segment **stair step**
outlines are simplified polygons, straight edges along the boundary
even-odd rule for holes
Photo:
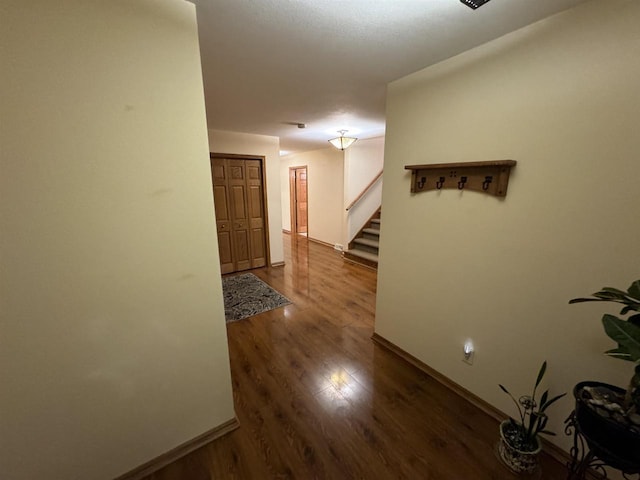
[[[381,235],[380,234],[380,230],[379,229],[369,228],[365,228],[364,230],[363,228],[363,233],[372,235],[377,236]]]
[[[344,260],[353,263],[369,268],[376,270],[378,266],[378,259],[370,260],[363,257],[351,254],[348,250],[347,252],[343,252],[343,256]]]
[[[353,241],[354,243],[369,246],[367,247],[379,248],[379,240],[377,240],[365,238],[359,237],[361,238],[355,238]]]
[[[371,239],[361,238],[360,238],[358,243],[355,239],[353,242],[352,248],[355,249],[372,253],[377,255],[379,253],[379,249],[378,246],[374,245],[367,245],[369,244],[363,242],[362,240],[367,241],[372,241]],[[379,243],[374,240],[372,240],[376,243]]]
[[[375,219],[376,218],[372,219],[371,218],[371,223],[378,224],[378,226],[381,222],[379,218]]]
[[[376,254],[357,249],[352,249],[346,252],[346,253],[371,261],[378,263],[378,255]]]

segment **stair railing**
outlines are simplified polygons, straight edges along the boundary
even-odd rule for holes
[[[346,208],[346,211],[348,211],[356,205],[374,185],[382,176],[384,171],[380,171],[376,176],[362,191]]]

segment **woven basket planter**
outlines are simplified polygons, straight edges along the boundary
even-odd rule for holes
[[[500,458],[509,469],[516,473],[523,474],[533,474],[538,470],[539,466],[538,455],[542,448],[538,439],[536,437],[537,448],[532,451],[521,451],[511,446],[505,437],[503,430],[506,426],[510,424],[510,420],[504,420],[500,426],[500,440],[498,444],[498,453]]]

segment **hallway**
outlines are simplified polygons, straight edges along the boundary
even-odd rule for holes
[[[289,298],[294,304],[247,319],[228,324],[228,332],[235,406],[240,428],[151,476],[148,480],[273,479],[368,479],[495,480],[516,478],[499,463],[493,451],[499,428],[494,420],[423,373],[372,341],[375,305],[376,271],[342,261],[338,251],[285,234],[285,267],[256,269],[251,271]],[[542,478],[546,480],[565,479],[564,467],[544,456]]]

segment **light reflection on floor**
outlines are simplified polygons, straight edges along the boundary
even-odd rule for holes
[[[360,409],[365,408],[372,403],[372,393],[359,382],[344,368],[339,368],[331,372],[327,387],[316,394],[316,398],[320,401],[327,410],[333,413],[342,413],[344,409],[357,406]]]
[[[348,372],[344,369],[340,369],[333,372],[330,379],[334,386],[340,391],[344,387],[348,386],[350,382],[351,378]]]

